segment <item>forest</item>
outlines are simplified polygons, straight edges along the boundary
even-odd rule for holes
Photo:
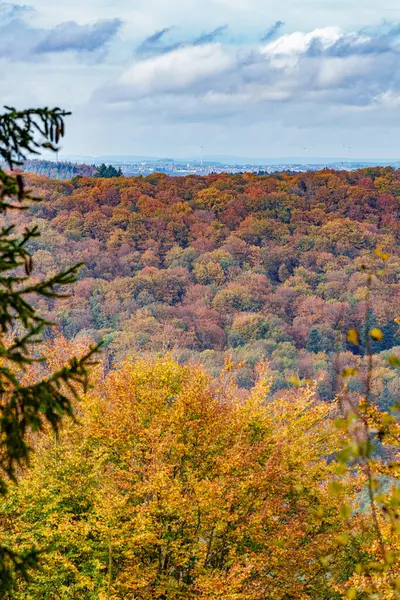
[[[381,406],[390,406],[399,395],[400,383],[397,370],[386,363],[390,353],[400,354],[400,329],[396,320],[400,315],[399,266],[400,172],[387,167],[348,172],[324,171],[294,175],[283,174],[266,176],[248,174],[174,178],[159,174],[144,177],[106,179],[79,177],[63,182],[26,174],[26,185],[44,200],[18,217],[20,227],[33,220],[41,228],[42,236],[29,242],[38,279],[53,274],[58,268],[82,262],[78,282],[72,287],[73,298],[65,301],[42,300],[39,307],[58,327],[58,331],[69,340],[84,338],[105,341],[104,352],[110,368],[129,355],[170,353],[181,364],[200,363],[215,377],[223,368],[228,355],[242,365],[237,374],[239,387],[249,388],[255,383],[257,362],[267,359],[273,380],[270,393],[292,387],[293,380],[315,380],[319,398],[330,401],[335,393],[335,375],[331,358],[338,353],[340,362],[360,371],[350,384],[354,391],[361,390],[365,367],[365,347],[338,341],[337,332],[363,328],[368,294],[366,265],[379,266],[380,259],[373,251],[380,246],[390,255],[384,274],[373,280],[368,314],[372,326],[382,328],[384,339],[373,341],[377,375],[371,390]]]
[[[76,176],[92,176],[96,175],[96,167],[85,164],[78,164],[68,161],[41,160],[36,158],[37,159],[29,159],[25,160],[22,166],[24,171],[56,179],[64,180],[71,179]]]
[[[23,183],[33,199],[29,210],[3,211],[0,216],[3,235],[11,222],[21,236],[28,226],[42,233],[26,237],[25,271],[40,292],[33,302],[45,320],[55,324],[44,331],[43,361],[29,358],[18,383],[9,375],[7,361],[20,359],[11,340],[0,358],[0,373],[18,388],[33,389],[37,381],[52,382],[56,372],[56,390],[64,390],[72,405],[56,394],[56,408],[63,424],[44,423],[37,415],[49,410],[39,404],[28,426],[29,466],[23,462],[6,479],[8,492],[0,496],[0,530],[12,583],[4,597],[8,600],[179,600],[398,600],[400,596],[400,489],[398,485],[400,358],[400,252],[399,248],[400,172],[387,167],[347,172],[324,171],[260,176],[251,174],[172,178],[162,174],[131,178],[74,177],[62,182],[26,172]],[[40,286],[79,262],[79,271],[71,278],[68,298]],[[94,344],[104,341],[97,363],[90,363],[90,387],[72,354],[91,359]],[[69,383],[69,376],[84,388],[79,395]],[[23,350],[23,333],[15,333]]]

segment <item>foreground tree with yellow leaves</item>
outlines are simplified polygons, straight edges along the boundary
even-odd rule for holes
[[[181,367],[170,358],[156,362],[131,361],[96,384],[96,391],[88,395],[76,409],[81,424],[66,423],[57,444],[51,435],[37,438],[33,470],[27,471],[19,487],[12,489],[9,498],[0,505],[0,531],[9,544],[22,548],[35,544],[48,552],[42,571],[32,573],[31,582],[20,581],[12,599],[169,599],[187,598],[241,600],[340,598],[331,585],[336,564],[340,561],[340,577],[345,580],[348,563],[351,574],[352,552],[336,542],[341,522],[335,515],[338,498],[331,495],[329,486],[335,478],[334,465],[328,460],[336,450],[338,436],[331,419],[332,407],[315,401],[312,388],[300,388],[281,400],[266,402],[269,381],[264,372],[246,398],[230,377],[231,364],[219,382],[213,382],[200,367]],[[331,572],[327,574],[322,557],[331,555]]]

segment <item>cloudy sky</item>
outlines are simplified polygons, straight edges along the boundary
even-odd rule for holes
[[[68,121],[63,153],[79,155],[122,154],[182,157],[196,157],[203,145],[205,155],[230,155],[254,157],[316,156],[325,157],[400,157],[400,0],[206,0],[27,0],[28,4],[0,3],[0,103],[20,107],[47,105],[59,105],[74,112]]]

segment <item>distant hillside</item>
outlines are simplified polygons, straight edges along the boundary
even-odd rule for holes
[[[70,162],[58,162],[42,160],[26,160],[22,168],[24,171],[40,175],[44,175],[50,178],[62,180],[72,179],[73,177],[80,176],[84,176],[89,177],[95,175],[96,171],[95,167],[84,164],[77,164]]]
[[[354,365],[362,372],[364,367],[363,350],[338,341],[337,331],[364,325],[367,307],[367,276],[362,267],[369,262],[381,263],[373,251],[381,245],[390,255],[385,274],[374,280],[369,322],[384,329],[384,341],[374,343],[378,371],[381,363],[380,353],[400,345],[399,327],[395,321],[400,315],[400,172],[388,167],[347,172],[323,171],[312,173],[260,176],[246,174],[172,178],[159,174],[141,178],[96,179],[87,177],[61,182],[34,175],[25,176],[30,187],[46,200],[32,209],[44,236],[33,241],[35,272],[43,276],[76,262],[85,262],[71,299],[42,307],[70,339],[85,335],[105,339],[109,363],[129,354],[171,352],[183,363],[195,358],[217,374],[229,352],[243,365],[238,378],[242,386],[252,385],[254,365],[264,357],[274,378],[273,390],[290,386],[294,378],[317,379],[319,395],[328,400],[333,394],[335,375],[330,366],[333,353],[340,353],[339,363]],[[382,402],[390,403],[400,389],[400,380],[395,370],[381,362],[382,383],[373,391]],[[361,385],[355,376],[351,384],[355,390]]]

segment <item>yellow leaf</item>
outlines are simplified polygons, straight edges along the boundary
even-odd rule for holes
[[[397,421],[396,420],[394,416],[388,413],[384,413],[381,420],[382,424],[383,425],[385,426],[393,424]]]
[[[344,546],[348,544],[349,540],[348,536],[345,534],[341,534],[335,537],[337,543]]]
[[[301,383],[298,377],[294,375],[295,376],[291,376],[288,378],[288,382],[295,386],[299,387]]]
[[[332,558],[328,555],[329,556],[324,556],[320,557],[320,561],[323,567],[326,568],[329,566],[331,559]]]
[[[348,590],[347,595],[348,600],[355,600],[357,597],[357,592],[356,588],[353,587]]]
[[[359,335],[356,329],[350,329],[347,331],[347,335],[346,338],[348,342],[354,345],[358,346],[359,344]]]
[[[315,511],[314,513],[317,518],[322,519],[324,515],[324,511],[322,507],[318,507]]]
[[[343,486],[337,481],[333,481],[329,483],[328,488],[329,493],[334,496],[337,496],[341,494],[343,490]]]
[[[355,571],[358,575],[362,575],[365,571],[365,568],[363,564],[361,563],[357,563],[355,567]]]
[[[389,551],[385,553],[385,562],[387,565],[391,565],[394,564],[395,560],[396,560],[394,555],[393,552]]]
[[[339,430],[346,431],[348,428],[348,420],[343,418],[339,418],[334,421],[335,428]]]
[[[380,246],[379,246],[375,249],[374,253],[382,260],[386,262],[390,257],[390,255],[382,251],[382,247]]]
[[[350,506],[346,504],[344,504],[341,506],[340,513],[341,517],[345,519],[347,519],[351,516],[352,512],[352,510]]]
[[[347,469],[347,465],[345,464],[337,464],[339,465],[335,466],[334,471],[337,475],[342,475],[346,473]]]
[[[359,371],[357,368],[347,367],[342,371],[342,377],[345,378],[346,378],[357,375]]]
[[[378,328],[372,328],[370,331],[370,336],[373,340],[377,341],[381,341],[383,339],[384,335],[382,331]]]
[[[388,359],[389,364],[394,367],[399,367],[400,365],[400,358],[395,355],[391,355]]]

